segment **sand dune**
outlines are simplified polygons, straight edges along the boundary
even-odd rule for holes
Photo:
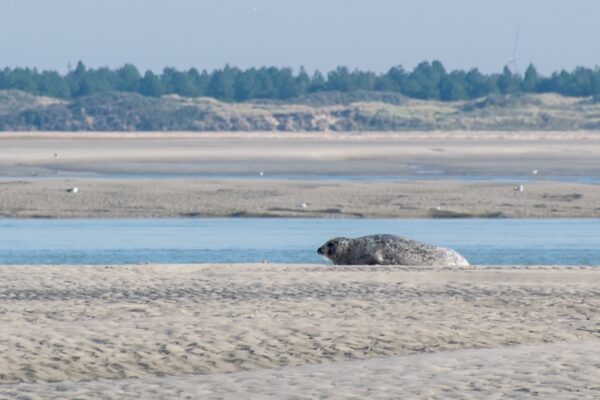
[[[552,268],[511,270],[474,268],[453,270],[389,267],[334,267],[291,265],[236,265],[160,266],[147,265],[126,267],[0,267],[0,398],[12,398],[17,391],[26,398],[60,398],[61,394],[79,398],[124,398],[123,391],[145,398],[183,397],[187,393],[207,393],[218,399],[250,391],[261,397],[285,392],[309,398],[314,392],[363,397],[368,389],[374,398],[395,398],[403,387],[411,396],[431,390],[441,399],[447,393],[475,397],[487,393],[508,393],[517,397],[537,392],[544,394],[577,390],[583,399],[598,390],[600,334],[600,270]]]

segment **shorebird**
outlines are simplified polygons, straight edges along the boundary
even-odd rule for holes
[[[308,207],[307,203],[303,202],[305,203],[301,203],[300,206],[301,208],[306,209]]]
[[[74,194],[78,193],[78,189],[77,187],[73,187],[66,190],[69,193],[74,193]]]
[[[519,186],[516,186],[512,189],[516,192],[519,192],[520,193],[524,192],[524,186],[522,185],[518,185]]]
[[[59,154],[58,153],[54,153],[54,158],[57,159],[59,158]]]

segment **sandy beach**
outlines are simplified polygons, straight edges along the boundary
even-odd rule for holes
[[[5,266],[0,268],[0,398],[47,399],[198,398],[237,398],[250,394],[255,398],[312,398],[318,395],[333,398],[526,398],[536,395],[555,398],[592,399],[600,393],[600,270],[572,268],[472,268],[455,270],[402,267],[331,267],[300,265],[146,265],[118,267]]]
[[[409,218],[452,217],[498,217],[517,218],[600,217],[600,185],[578,179],[600,177],[600,136],[595,133],[509,132],[355,133],[175,133],[167,133],[4,133],[0,138],[0,216],[20,218],[103,217],[218,217],[241,216],[274,217],[396,217]],[[80,189],[76,196],[66,192],[71,186]],[[521,183],[525,187],[523,192],[514,191]]]

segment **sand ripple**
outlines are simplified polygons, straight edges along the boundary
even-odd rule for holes
[[[555,390],[562,392],[569,380],[584,394],[598,389],[600,332],[600,269],[532,269],[528,270],[472,269],[453,270],[397,268],[251,265],[223,266],[149,266],[123,267],[0,267],[0,397],[10,398],[15,391],[30,392],[31,398],[60,398],[60,389],[82,398],[123,398],[122,391],[147,391],[141,398],[161,398],[161,393],[187,393],[194,388],[228,396],[218,383],[241,390],[253,386],[262,397],[271,386],[300,395],[307,388],[338,394],[369,387],[381,398],[387,395],[377,388],[389,386],[392,394],[401,387],[416,393],[427,387],[447,387],[459,391],[490,391],[496,389],[520,395]],[[414,376],[414,386],[401,383]],[[470,352],[453,352],[466,349],[489,349]],[[358,397],[374,397],[359,391]],[[347,362],[374,359],[360,364]],[[265,388],[256,382],[270,382]],[[341,382],[337,393],[334,382]]]
[[[577,344],[552,344],[477,350],[464,350],[359,361],[336,362],[331,364],[257,370],[234,373],[193,376],[90,381],[86,382],[65,382],[50,384],[23,384],[0,386],[0,396],[28,399],[139,399],[208,398],[231,399],[249,398],[258,399],[313,399],[317,398],[338,399],[448,399],[493,399],[508,398],[597,399],[600,392],[600,351],[597,341]]]

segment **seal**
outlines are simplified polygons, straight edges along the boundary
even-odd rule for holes
[[[359,237],[355,239],[340,237],[329,240],[317,250],[317,253],[326,257],[336,265],[399,265],[422,266],[469,266],[468,260],[453,250],[432,245],[399,236],[383,234]]]

